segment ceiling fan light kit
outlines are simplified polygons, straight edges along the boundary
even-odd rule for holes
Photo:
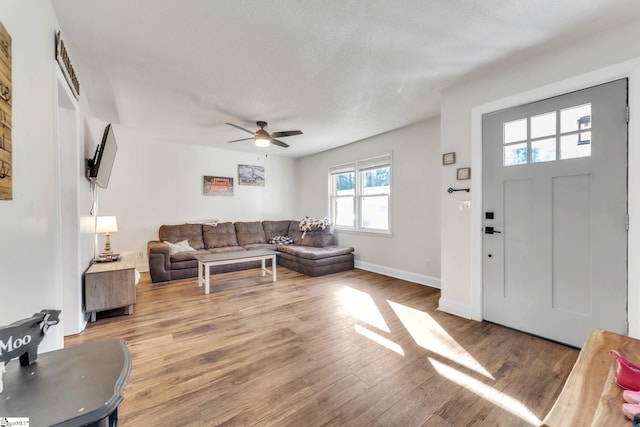
[[[267,131],[266,131],[261,128],[261,129],[255,132],[254,142],[256,146],[261,147],[266,147],[270,145],[271,139],[271,138]]]
[[[289,145],[274,138],[278,138],[302,134],[302,131],[299,130],[275,132],[271,135],[263,128],[267,126],[267,122],[263,121],[257,121],[256,124],[261,128],[254,132],[234,124],[230,123],[226,123],[226,124],[254,135],[254,144],[259,147],[267,147],[272,144],[285,148],[289,147]],[[253,139],[251,137],[243,139],[228,141],[230,143]]]

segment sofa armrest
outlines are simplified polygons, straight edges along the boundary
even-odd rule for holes
[[[149,267],[149,271],[153,283],[171,280],[171,263],[170,259],[171,253],[168,245],[160,241],[149,241],[147,247]]]

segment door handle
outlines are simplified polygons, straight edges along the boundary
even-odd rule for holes
[[[494,227],[488,226],[487,225],[484,229],[484,233],[487,234],[500,234],[501,232],[502,231],[495,230]]]

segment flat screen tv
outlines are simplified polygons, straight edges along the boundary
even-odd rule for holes
[[[117,145],[111,124],[108,124],[104,131],[102,140],[96,149],[93,159],[88,159],[88,178],[101,188],[107,188],[116,154],[117,150]]]

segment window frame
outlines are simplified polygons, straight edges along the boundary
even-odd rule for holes
[[[392,153],[334,166],[329,168],[328,177],[328,192],[329,198],[328,205],[329,217],[333,225],[336,230],[371,234],[392,234],[392,209],[393,187],[393,170]],[[386,229],[368,227],[362,226],[363,216],[363,200],[366,198],[385,196],[387,197],[387,221],[388,225]],[[385,167],[389,167],[389,186],[388,193],[383,193],[364,194],[364,184],[363,176],[366,171]],[[337,200],[346,197],[353,197],[353,221],[350,226],[340,225],[336,224],[335,212],[336,213]],[[355,175],[354,196],[337,196],[334,184],[334,176],[337,175],[351,172]]]

